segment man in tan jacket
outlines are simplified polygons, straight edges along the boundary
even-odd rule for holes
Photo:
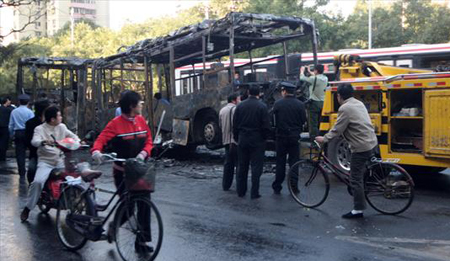
[[[320,143],[327,142],[337,137],[342,136],[350,145],[350,149],[352,153],[351,160],[351,173],[350,180],[353,193],[354,203],[354,207],[352,211],[342,216],[344,218],[362,218],[365,207],[364,184],[364,174],[366,170],[366,162],[369,160],[378,144],[377,138],[368,112],[364,104],[353,97],[354,89],[350,84],[343,84],[338,87],[337,92],[337,97],[338,101],[341,105],[338,111],[338,116],[336,122],[330,131],[324,136],[317,136],[316,141]]]
[[[46,109],[44,113],[45,119],[44,123],[35,128],[31,144],[37,148],[38,161],[36,174],[34,179],[30,186],[26,206],[22,212],[20,217],[22,222],[26,221],[28,219],[29,213],[36,205],[40,197],[43,188],[53,168],[64,168],[64,154],[60,149],[54,146],[54,139],[58,141],[69,137],[74,139],[79,142],[80,140],[77,135],[70,131],[62,122],[62,118],[60,110],[56,106],[51,106]]]
[[[219,115],[219,122],[222,132],[222,142],[225,147],[225,159],[223,177],[222,186],[224,191],[228,191],[233,183],[233,179],[236,167],[238,162],[237,151],[237,143],[234,138],[233,134],[233,130],[232,126],[234,114],[236,106],[240,101],[240,97],[238,93],[231,93],[228,98],[228,104],[220,110]]]

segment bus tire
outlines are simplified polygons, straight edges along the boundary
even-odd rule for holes
[[[205,143],[205,146],[209,149],[217,149],[221,147],[221,130],[219,126],[217,117],[214,116],[216,115],[208,115],[204,118],[203,125],[203,139]]]
[[[330,141],[328,146],[327,153],[328,158],[332,161],[333,164],[341,170],[344,171],[350,171],[350,167],[351,153],[348,142],[344,139],[340,137],[339,137]]]

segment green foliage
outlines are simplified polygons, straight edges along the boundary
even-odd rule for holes
[[[201,3],[191,8],[177,13],[172,16],[150,19],[143,23],[126,25],[118,32],[96,26],[93,22],[83,21],[77,22],[75,26],[74,39],[72,44],[69,24],[67,24],[52,37],[44,37],[25,40],[19,43],[6,46],[0,46],[0,95],[13,92],[15,88],[17,61],[20,57],[39,56],[95,58],[115,54],[120,46],[129,46],[141,40],[162,36],[184,26],[197,23],[204,19],[206,7],[211,20],[223,17],[230,11],[256,13],[267,13],[284,16],[295,16],[307,18],[314,20],[320,33],[320,44],[319,51],[328,51],[346,48],[368,48],[368,3],[364,0],[358,0],[353,13],[346,17],[340,14],[326,12],[324,8],[330,1],[326,0],[317,0],[313,2],[304,0],[210,0],[208,7]],[[450,10],[447,6],[434,3],[430,0],[388,1],[377,0],[373,1],[372,20],[373,48],[396,46],[409,43],[441,43],[450,41]],[[310,51],[310,39],[301,42],[292,40],[288,45],[288,50],[292,52],[301,52]],[[253,53],[253,58],[282,53],[281,44],[257,50]],[[50,82],[55,81],[52,85],[56,85],[60,76],[50,72],[48,76]],[[47,74],[43,72],[37,72],[40,79],[47,78]],[[125,75],[130,78],[138,76]],[[29,83],[31,79],[24,79]]]

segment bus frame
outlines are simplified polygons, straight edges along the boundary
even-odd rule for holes
[[[233,92],[244,90],[253,84],[259,85],[263,92],[269,88],[272,94],[277,85],[265,79],[254,70],[254,65],[260,61],[252,62],[252,50],[278,44],[282,45],[283,54],[277,58],[287,57],[287,42],[309,37],[312,48],[313,60],[317,64],[318,33],[312,20],[295,17],[285,17],[263,14],[233,13],[219,20],[206,20],[198,24],[181,28],[167,36],[153,39],[146,39],[126,48],[126,50],[118,54],[94,60],[92,67],[92,84],[102,93],[105,89],[107,71],[127,67],[139,68],[144,78],[141,82],[144,86],[147,105],[146,111],[149,119],[149,124],[153,131],[161,126],[162,140],[172,139],[175,144],[186,146],[195,146],[205,144],[209,149],[221,148],[221,133],[218,123],[218,112],[226,102],[227,96]],[[204,66],[188,78],[200,82],[199,88],[192,89],[189,93],[176,95],[176,83],[186,78],[176,78],[176,69],[183,66],[199,64]],[[233,85],[233,76],[238,69],[245,66],[249,67],[253,74],[245,79],[243,84]],[[107,103],[100,98],[97,104],[100,126],[105,126],[108,120]],[[291,68],[288,60],[283,58],[282,75],[276,78],[277,82],[287,79],[293,71],[298,73],[298,68]],[[170,105],[159,111],[153,96],[155,88]],[[242,66],[235,66],[236,54],[247,53],[251,61]],[[229,66],[225,67],[220,62],[223,57],[229,58]],[[218,61],[212,66],[205,66],[208,61]],[[271,102],[263,99],[267,104]],[[122,90],[125,87],[122,81]],[[165,116],[162,120],[163,110]]]

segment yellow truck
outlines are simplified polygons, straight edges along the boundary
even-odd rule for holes
[[[381,152],[383,158],[395,158],[411,172],[417,172],[428,173],[441,171],[450,167],[450,72],[436,72],[425,70],[389,66],[373,62],[364,62],[358,56],[342,55],[335,57],[336,73],[336,81],[331,82],[327,89],[320,127],[322,133],[327,132],[333,125],[337,118],[338,104],[336,94],[338,84],[349,83],[355,88],[355,97],[363,102],[368,110],[378,138]],[[336,165],[342,169],[348,170],[350,166],[350,151],[347,143],[342,137],[330,142],[327,153]]]

